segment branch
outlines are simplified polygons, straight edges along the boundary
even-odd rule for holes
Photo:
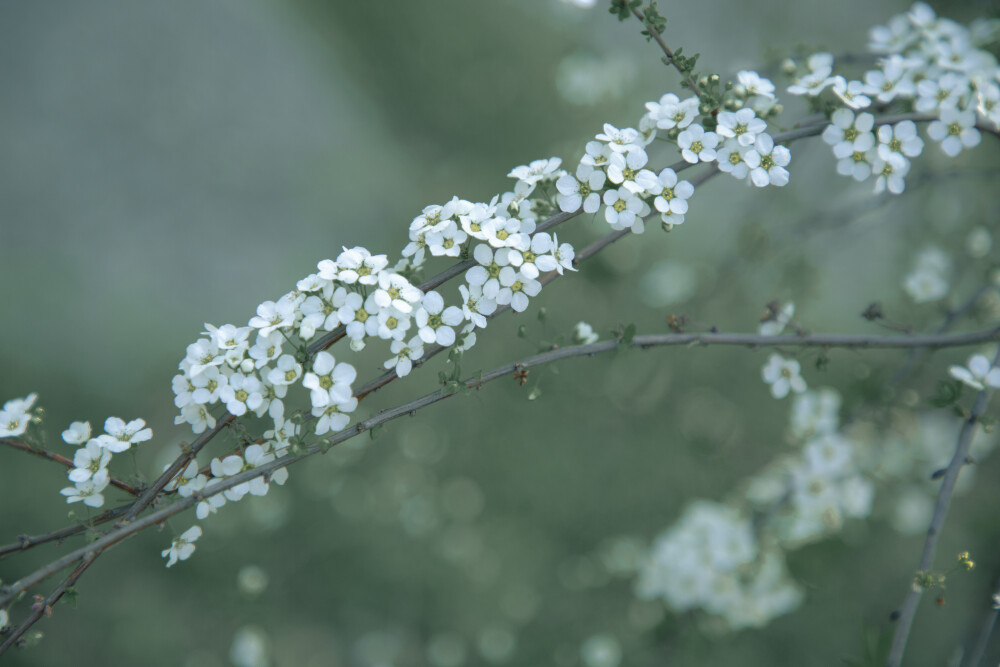
[[[994,592],[990,601],[990,607],[984,618],[979,632],[972,650],[966,663],[967,667],[978,667],[985,653],[986,648],[1000,612],[1000,604],[997,603],[1000,598],[1000,580],[998,580],[994,586]]]
[[[701,97],[698,87],[694,79],[681,68],[676,62],[674,53],[665,42],[660,34],[650,26],[646,26],[648,34],[655,40],[665,54],[667,62],[677,70],[681,75],[682,79],[696,96]],[[639,9],[633,8],[632,11],[633,15],[645,26],[645,17]]]
[[[77,524],[34,537],[26,535],[19,536],[16,542],[6,545],[0,546],[0,558],[12,552],[25,551],[38,545],[53,541],[60,541],[65,538],[84,531],[88,528],[108,522],[126,514],[131,505],[126,505],[106,511],[84,524]]]
[[[59,463],[70,469],[74,469],[76,466],[72,460],[64,456],[42,449],[37,449],[25,442],[9,438],[0,438],[0,443],[21,451],[49,460]],[[110,484],[128,493],[133,496],[139,496],[140,490],[116,478],[112,477],[110,480]]]
[[[383,411],[309,447],[301,454],[287,456],[238,474],[212,486],[209,492],[192,495],[131,523],[119,527],[91,544],[71,552],[2,589],[0,606],[7,604],[17,595],[62,569],[93,553],[100,553],[144,529],[157,524],[193,506],[200,501],[248,481],[274,472],[371,430],[375,427],[403,416],[411,416],[422,409],[453,396],[457,393],[441,389],[396,407]],[[635,337],[629,347],[640,349],[665,346],[695,346],[724,345],[750,347],[838,347],[872,349],[922,347],[950,347],[971,345],[1000,339],[1000,328],[986,331],[945,336],[878,336],[831,334],[804,336],[764,336],[753,334],[724,334],[718,333],[660,334]],[[595,355],[616,350],[623,344],[617,339],[586,345],[558,348],[499,367],[463,383],[466,389],[478,389],[489,382],[526,369],[569,358]]]
[[[990,396],[990,389],[984,389],[978,394],[972,409],[961,428],[953,457],[944,475],[917,569],[918,572],[931,569],[938,540],[945,521],[953,492],[960,470],[967,462],[967,457],[979,418],[985,412]],[[923,592],[918,586],[913,586],[905,599],[897,624],[889,657],[887,663],[887,667],[898,667],[903,657],[914,617]],[[993,366],[1000,362],[1000,350],[993,358]]]
[[[85,557],[79,566],[41,603],[36,603],[33,613],[15,630],[11,634],[0,646],[0,656],[4,653],[7,649],[16,644],[27,631],[43,616],[51,616],[54,606],[61,598],[68,588],[72,586],[77,580],[89,567],[98,556],[95,552]]]

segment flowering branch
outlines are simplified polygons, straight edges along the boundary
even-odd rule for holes
[[[15,449],[49,460],[59,463],[71,470],[76,467],[74,461],[64,456],[49,451],[44,449],[38,449],[29,444],[12,438],[0,438],[0,444],[6,445]],[[140,490],[114,477],[109,477],[109,483],[118,488],[133,496],[139,496]]]
[[[962,467],[968,463],[969,450],[980,419],[987,407],[992,391],[987,387],[980,391],[960,431],[954,454],[943,476],[932,518],[929,525],[917,570],[919,572],[929,571],[932,567],[936,548],[947,514],[954,489]],[[902,660],[915,614],[923,593],[923,587],[914,583],[906,597],[899,615],[888,660],[887,667],[898,667]],[[993,359],[993,366],[1000,362],[1000,350]]]

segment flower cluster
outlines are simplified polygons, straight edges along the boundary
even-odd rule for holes
[[[27,429],[33,418],[32,409],[37,399],[37,394],[32,393],[24,398],[17,398],[6,401],[0,411],[0,437],[9,437],[22,435]]]
[[[978,119],[1000,128],[1000,68],[995,57],[983,48],[993,32],[985,22],[968,28],[950,20],[937,17],[928,5],[919,1],[908,13],[896,16],[886,25],[871,29],[870,49],[883,56],[877,68],[867,71],[856,81],[834,73],[834,57],[827,52],[810,55],[788,92],[818,99],[828,89],[831,105],[842,105],[832,113],[830,125],[822,137],[832,147],[839,173],[861,181],[874,176],[876,194],[886,190],[897,195],[905,189],[905,178],[910,169],[910,161],[924,150],[914,122],[909,120],[875,127],[875,116],[860,109],[898,107],[937,117],[927,126],[927,133],[950,158],[980,143],[981,135],[976,125]]]
[[[916,304],[938,301],[946,297],[950,288],[949,280],[952,269],[952,259],[939,248],[931,246],[922,250],[916,257],[911,271],[903,279],[903,289]]]
[[[603,203],[603,217],[615,229],[629,229],[636,233],[644,232],[644,220],[656,209],[665,228],[683,223],[694,188],[689,181],[678,179],[677,173],[683,166],[655,171],[649,168],[647,148],[659,135],[676,144],[686,164],[716,163],[719,169],[741,179],[749,179],[755,186],[784,185],[788,182],[790,154],[787,148],[775,145],[772,137],[765,133],[767,125],[763,117],[781,111],[774,99],[774,85],[751,70],[738,73],[739,83],[726,103],[730,110],[704,114],[696,95],[682,100],[672,92],[646,104],[647,112],[639,121],[638,128],[618,128],[608,123],[586,146],[586,151],[573,175],[564,174],[556,181],[559,208],[566,212],[581,210],[588,213],[598,213]]]
[[[731,628],[758,627],[798,606],[804,596],[789,574],[780,549],[758,541],[750,517],[727,505],[705,501],[697,501],[688,507],[678,522],[658,537],[642,567],[637,585],[637,594],[645,599],[662,597],[669,607],[679,612],[701,609],[718,616]]]
[[[73,459],[74,468],[69,471],[68,478],[75,485],[61,489],[60,493],[66,497],[67,503],[81,502],[87,506],[95,508],[102,507],[105,501],[102,493],[110,483],[110,475],[108,468],[113,454],[125,452],[134,445],[152,439],[152,430],[147,428],[144,419],[135,419],[128,422],[116,417],[109,417],[104,424],[105,433],[92,438],[90,422],[73,422],[62,434],[62,438],[67,444],[78,446]]]

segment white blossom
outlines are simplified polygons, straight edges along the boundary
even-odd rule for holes
[[[182,533],[179,537],[173,540],[170,548],[163,550],[161,556],[168,559],[166,567],[170,567],[179,561],[187,560],[195,551],[195,547],[194,543],[202,534],[202,530],[199,526],[195,525]]]

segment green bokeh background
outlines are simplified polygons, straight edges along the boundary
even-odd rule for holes
[[[282,295],[321,260],[355,244],[398,256],[410,220],[426,205],[459,196],[479,202],[509,187],[506,172],[533,159],[559,154],[570,167],[601,123],[634,124],[647,101],[678,89],[678,79],[632,25],[552,0],[402,2],[49,0],[0,3],[0,400],[38,391],[51,447],[69,452],[57,435],[71,420],[144,417],[156,435],[138,454],[141,468],[154,475],[189,433],[174,425],[170,377],[204,322],[244,324],[259,302]],[[11,665],[227,665],[235,631],[250,624],[265,631],[274,665],[369,665],[365,645],[398,643],[397,665],[424,665],[426,639],[446,630],[469,640],[468,664],[485,664],[474,643],[484,627],[508,628],[517,639],[512,665],[580,664],[580,643],[595,632],[616,634],[625,649],[624,664],[837,664],[843,655],[860,653],[862,625],[882,626],[907,587],[921,539],[899,536],[880,521],[850,524],[840,536],[792,554],[791,567],[809,596],[802,609],[764,629],[714,637],[694,618],[673,616],[633,602],[630,579],[606,579],[597,557],[608,538],[630,534],[649,542],[694,498],[721,499],[744,478],[783,452],[788,403],[773,401],[758,379],[763,353],[722,348],[662,350],[567,362],[533,374],[525,389],[508,379],[386,427],[376,439],[298,465],[286,487],[225,509],[207,521],[194,558],[167,571],[158,552],[170,544],[171,530],[150,531],[103,556],[80,583],[77,609],[63,605],[36,627],[46,635],[36,647],[3,657]],[[627,321],[644,333],[664,331],[668,313],[686,313],[697,326],[750,332],[770,298],[795,300],[799,319],[815,330],[880,332],[857,315],[876,298],[899,320],[926,329],[940,321],[940,306],[913,307],[898,288],[913,253],[931,241],[957,253],[974,223],[995,227],[996,143],[988,137],[954,169],[995,171],[973,178],[947,178],[939,195],[910,191],[897,201],[870,208],[870,188],[836,177],[824,145],[795,145],[791,187],[760,192],[721,178],[709,183],[682,228],[624,240],[546,290],[523,316],[496,319],[462,365],[468,374],[525,356],[586,320],[603,334]],[[667,38],[722,73],[766,66],[799,49],[860,52],[869,26],[907,8],[906,2],[717,2],[666,6]],[[949,587],[946,607],[922,609],[913,634],[913,664],[941,664],[978,622],[999,564],[997,460],[982,464],[977,488],[956,501],[939,554],[970,550],[981,566]],[[66,524],[62,470],[0,449],[0,544]],[[875,392],[904,355],[834,352],[824,373],[808,367],[816,354],[802,354],[810,384],[838,387],[849,408]],[[602,63],[617,83],[594,104],[573,103],[559,90],[569,62]],[[674,304],[655,306],[638,287],[651,268],[668,259],[695,276],[695,288]],[[362,404],[363,416],[434,389],[441,359]],[[0,577],[8,581],[57,553],[52,545],[0,561]],[[605,233],[604,221],[581,217],[558,231],[578,248]],[[966,359],[957,351],[942,353],[907,386],[929,396],[944,365]],[[247,564],[263,568],[270,585],[256,598],[240,592],[236,573]],[[938,8],[963,21],[988,8],[974,2]],[[956,280],[956,294],[969,293],[982,277],[981,265]],[[928,145],[925,172],[950,169]],[[376,374],[379,354],[362,357],[360,378]],[[180,533],[194,518],[171,522]]]

